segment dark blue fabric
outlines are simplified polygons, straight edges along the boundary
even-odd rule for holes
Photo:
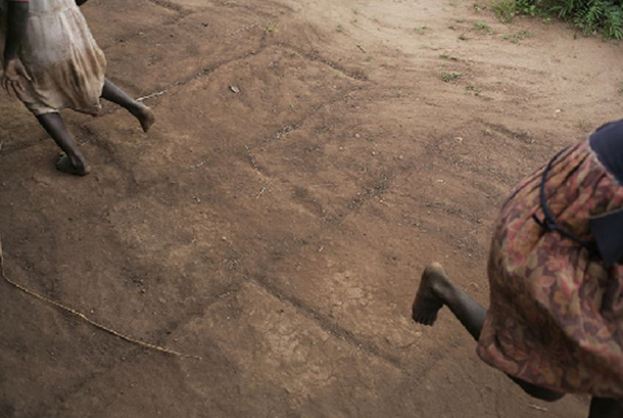
[[[616,178],[619,184],[623,186],[623,119],[605,124],[594,132],[589,139],[590,146],[606,169]],[[603,260],[606,265],[610,265],[623,262],[623,209],[614,212],[601,215],[590,220],[591,231]]]
[[[616,178],[619,183],[623,185],[623,120],[607,123],[595,131],[590,137],[589,141],[591,149],[595,152],[599,160],[610,173]]]
[[[590,219],[590,224],[591,232],[595,240],[599,252],[606,266],[610,266],[617,263],[623,263],[623,211],[618,211]]]

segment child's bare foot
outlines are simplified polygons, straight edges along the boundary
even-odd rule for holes
[[[133,112],[134,115],[140,123],[143,130],[146,134],[150,130],[151,126],[155,123],[156,119],[154,114],[152,110],[147,106],[141,103],[137,103],[137,108],[135,112]]]
[[[422,324],[432,326],[436,320],[438,312],[444,305],[442,293],[448,282],[445,271],[441,265],[436,262],[426,267],[422,275],[419,287],[412,308],[412,317],[414,321]]]
[[[71,160],[66,154],[62,154],[57,161],[55,165],[58,170],[65,173],[78,176],[87,176],[90,172],[90,167],[83,162],[77,160],[73,163]]]

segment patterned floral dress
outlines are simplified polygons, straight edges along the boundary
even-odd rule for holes
[[[520,183],[503,206],[494,234],[488,268],[491,303],[476,351],[485,362],[513,376],[542,387],[565,393],[586,393],[602,397],[623,399],[623,265],[617,264],[607,267],[600,257],[582,245],[555,232],[546,232],[532,216],[543,217],[539,194],[544,168]],[[589,218],[623,209],[623,188],[601,163],[589,145],[587,140],[564,151],[553,162],[544,187],[547,203],[557,222],[582,240],[592,241]],[[613,234],[623,235],[623,231],[612,230]]]
[[[104,54],[97,45],[82,14],[74,0],[29,0],[29,13],[26,35],[19,56],[33,80],[30,84],[25,80],[26,92],[15,91],[17,95],[30,111],[37,115],[55,112],[67,108],[90,114],[97,114],[101,108],[100,99],[105,79],[106,61]],[[8,0],[0,0],[0,15],[2,22],[0,26],[0,36],[4,39],[6,31],[6,13]]]

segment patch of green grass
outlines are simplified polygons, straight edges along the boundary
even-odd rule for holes
[[[493,4],[492,8],[497,18],[504,23],[510,23],[517,14],[517,9],[516,0],[498,0]]]
[[[516,5],[517,11],[521,14],[532,16],[536,16],[541,14],[534,1],[535,0],[516,0]]]
[[[426,26],[422,26],[414,28],[414,31],[420,35],[425,33],[429,28]]]
[[[487,33],[492,33],[492,29],[487,23],[480,21],[476,22],[473,24],[475,30]]]
[[[533,36],[531,32],[524,30],[518,32],[509,34],[502,36],[502,39],[509,41],[512,43],[517,44],[521,41],[531,37]]]
[[[473,7],[476,12],[480,12],[486,10],[487,7],[484,5],[476,3],[475,4],[474,2]]]
[[[345,30],[343,25],[339,24],[338,24],[336,28],[336,31],[339,33],[343,33],[344,31]]]
[[[442,72],[441,75],[441,80],[445,82],[451,82],[459,80],[459,79],[464,75],[460,72],[450,71],[452,72]]]
[[[620,82],[619,85],[618,91],[619,95],[623,95],[623,82]]]
[[[472,84],[468,84],[465,88],[466,91],[475,95],[473,96],[480,96],[482,91],[480,88]]]
[[[520,15],[536,16],[546,18],[555,17],[571,23],[588,35],[595,34],[602,34],[605,38],[618,39],[623,39],[623,1],[619,0],[495,0],[492,9],[500,20],[504,22],[510,22],[515,16]]]
[[[264,29],[265,32],[268,33],[272,33],[277,32],[277,27],[276,23],[269,23]]]

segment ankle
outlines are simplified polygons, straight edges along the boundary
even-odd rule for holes
[[[425,273],[428,277],[430,281],[430,287],[433,292],[437,297],[445,302],[450,299],[455,295],[454,287],[445,274],[443,270],[440,265],[433,264],[427,267]]]
[[[149,110],[150,109],[147,105],[142,102],[136,101],[134,101],[133,106],[133,113],[137,116],[145,115]]]
[[[431,287],[435,295],[446,303],[449,300],[453,298],[454,294],[454,287],[444,278],[439,277],[432,281]]]
[[[84,169],[86,166],[86,161],[84,157],[79,153],[72,153],[67,155],[72,165],[76,168],[80,169]]]

